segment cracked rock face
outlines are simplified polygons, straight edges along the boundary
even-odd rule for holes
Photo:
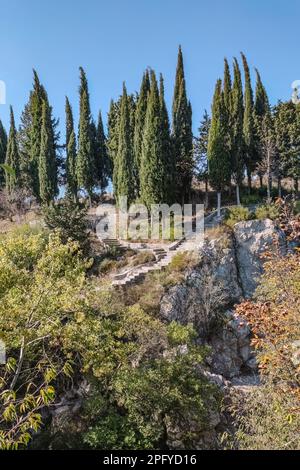
[[[211,346],[212,352],[208,359],[211,370],[215,373],[230,378],[240,375],[241,369],[252,371],[256,370],[256,362],[250,347],[250,339],[251,333],[247,325],[239,320],[229,309],[244,298],[250,298],[256,289],[258,277],[263,273],[263,262],[261,255],[267,250],[274,249],[274,241],[284,254],[286,247],[285,234],[269,219],[241,222],[235,225],[231,236],[227,234],[223,235],[217,239],[205,243],[200,252],[199,265],[186,275],[185,281],[181,284],[171,288],[161,301],[160,316],[163,320],[170,322],[175,320],[183,324],[192,323],[198,332],[200,338]]]
[[[237,262],[237,266],[241,285],[245,298],[250,298],[256,289],[258,277],[263,273],[263,264],[261,256],[265,251],[273,248],[274,242],[279,245],[281,251],[285,253],[286,247],[286,240],[283,231],[277,228],[275,224],[272,220],[267,219],[265,220],[256,220],[241,222],[235,225],[233,229]]]

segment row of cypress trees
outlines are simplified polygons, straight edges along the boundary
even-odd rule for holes
[[[53,118],[52,111],[45,88],[40,82],[38,75],[34,70],[33,88],[21,116],[21,123],[18,131],[16,128],[13,109],[10,109],[10,129],[8,137],[0,120],[0,163],[5,163],[14,171],[1,172],[1,186],[5,185],[9,193],[13,193],[16,189],[24,189],[26,194],[34,196],[38,202],[48,205],[58,195],[59,185],[65,184],[67,194],[76,200],[80,189],[85,190],[91,199],[94,188],[104,189],[107,185],[110,174],[110,168],[101,113],[99,113],[97,126],[91,116],[87,79],[84,70],[80,67],[80,111],[78,137],[76,135],[72,110],[69,100],[66,97],[66,141],[64,145],[59,145],[60,135],[57,131],[58,121]],[[62,149],[65,149],[66,159],[62,158]]]
[[[91,114],[88,84],[85,72],[80,67],[79,108],[79,125],[76,133],[71,104],[66,97],[66,141],[61,145],[57,121],[54,117],[47,93],[35,70],[32,90],[21,117],[21,126],[16,129],[13,111],[11,107],[10,128],[8,138],[0,120],[0,163],[5,163],[14,169],[14,174],[0,172],[0,185],[6,184],[9,193],[21,187],[43,204],[49,204],[57,195],[60,186],[65,185],[67,194],[77,201],[79,191],[84,190],[91,200],[95,191],[103,191],[111,179],[117,201],[123,196],[128,196],[128,202],[140,201],[146,204],[183,202],[189,199],[193,175],[200,159],[207,189],[209,183],[218,193],[218,204],[220,208],[222,191],[234,181],[236,189],[236,201],[240,205],[240,188],[246,174],[250,193],[253,173],[261,178],[266,174],[268,178],[268,193],[270,197],[273,175],[277,177],[279,195],[281,191],[281,179],[287,176],[293,177],[297,186],[300,175],[300,107],[291,101],[278,104],[272,109],[266,92],[257,69],[255,96],[252,89],[250,73],[246,57],[241,53],[244,75],[243,80],[238,61],[233,60],[233,81],[227,59],[224,63],[224,78],[217,81],[213,101],[211,118],[205,113],[200,129],[200,135],[193,143],[191,105],[187,97],[182,51],[179,46],[171,119],[170,123],[164,95],[164,83],[162,75],[157,79],[155,72],[149,69],[144,72],[139,94],[128,94],[124,83],[122,96],[116,101],[111,101],[108,117],[108,133],[106,138],[100,112],[96,124]]]
[[[12,107],[9,137],[0,121],[0,162],[5,163],[14,169],[14,174],[6,171],[6,178],[1,181],[11,193],[16,188],[23,188],[43,204],[49,204],[58,194],[59,186],[65,184],[67,194],[76,200],[79,191],[83,189],[91,200],[95,190],[104,190],[112,178],[114,191],[117,201],[122,196],[128,196],[128,202],[141,201],[148,206],[154,203],[184,201],[189,197],[193,173],[193,146],[191,105],[187,98],[182,51],[179,46],[172,113],[172,126],[170,123],[164,95],[164,82],[161,74],[158,83],[154,70],[146,70],[143,76],[140,92],[129,96],[124,83],[122,95],[117,102],[112,101],[108,117],[108,138],[105,137],[101,112],[96,125],[91,114],[88,84],[85,72],[80,67],[79,108],[79,123],[77,136],[75,131],[72,107],[67,97],[65,106],[66,120],[66,139],[64,144],[60,146],[60,135],[58,131],[58,121],[54,119],[46,91],[35,71],[32,91],[22,114],[20,127],[17,132]],[[61,156],[65,148],[65,159]]]
[[[164,95],[164,82],[161,74],[158,82],[154,70],[146,70],[143,76],[139,94],[128,96],[125,84],[123,86],[123,94],[117,102],[111,102],[108,118],[108,147],[113,166],[113,178],[114,190],[117,200],[122,196],[127,195],[129,202],[140,201],[147,205],[164,202],[169,203],[188,200],[190,191],[193,172],[193,150],[192,117],[191,105],[187,98],[182,51],[179,47],[172,111],[172,127],[170,123]]]
[[[233,83],[231,78],[229,64],[225,58],[223,84],[221,78],[217,82],[213,98],[211,127],[208,142],[209,177],[211,185],[217,190],[219,196],[224,187],[230,185],[232,178],[235,183],[237,204],[240,205],[240,187],[244,178],[245,169],[248,176],[249,192],[251,188],[251,176],[256,167],[259,157],[259,129],[263,116],[269,111],[269,104],[267,95],[257,70],[256,97],[254,102],[248,64],[245,56],[241,53],[244,70],[244,91],[242,81],[241,73],[237,58],[233,63]]]
[[[34,85],[30,95],[29,101],[26,105],[21,118],[21,125],[18,132],[16,128],[14,115],[12,107],[10,109],[10,129],[8,137],[1,122],[0,125],[0,162],[4,163],[14,170],[13,172],[7,171],[4,179],[2,171],[1,180],[1,185],[5,183],[9,192],[13,192],[16,188],[30,188],[30,192],[41,202],[48,203],[58,194],[58,186],[56,162],[56,148],[59,136],[56,132],[57,123],[52,116],[52,111],[45,88],[41,84],[36,72],[34,70]]]

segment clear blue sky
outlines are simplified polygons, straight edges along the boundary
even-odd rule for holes
[[[89,81],[92,111],[96,115],[101,107],[105,121],[110,99],[118,97],[124,79],[130,91],[138,90],[143,71],[148,65],[165,76],[166,97],[169,107],[172,97],[178,44],[182,45],[185,63],[187,88],[193,109],[193,123],[195,131],[205,108],[209,109],[215,81],[223,73],[223,59],[225,55],[230,60],[242,50],[246,54],[254,77],[254,66],[258,67],[272,103],[291,96],[291,82],[300,78],[299,35],[300,1],[296,0],[203,0],[55,0],[48,1],[33,0],[0,0],[0,80],[5,80],[7,87],[7,105],[0,105],[0,118],[8,125],[8,105],[13,104],[17,122],[28,96],[32,81],[32,68],[36,68],[48,92],[55,116],[59,117],[63,129],[64,119],[64,96],[69,95],[76,116],[78,105],[78,68],[81,64],[86,70]]]

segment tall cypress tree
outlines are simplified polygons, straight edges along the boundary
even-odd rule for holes
[[[232,88],[232,82],[230,70],[228,62],[226,58],[224,58],[224,69],[223,90],[223,94],[225,110],[224,123],[227,128],[227,132],[226,143],[231,153],[233,146],[233,140],[232,117],[232,101],[233,97]],[[229,176],[229,179],[227,183],[231,194],[231,186],[232,172],[233,168],[231,168],[231,172]]]
[[[123,93],[121,103],[121,110],[119,126],[119,136],[118,151],[114,163],[114,176],[113,174],[114,191],[118,204],[121,197],[127,196],[128,205],[134,201],[135,194],[134,185],[133,164],[134,160],[132,140],[130,121],[130,113],[128,96],[125,84],[123,86]]]
[[[1,119],[0,122],[0,164],[1,164],[5,163],[7,148],[7,136],[6,131],[3,125]],[[5,181],[5,176],[3,171],[0,171],[0,187],[3,186],[3,185]]]
[[[39,192],[42,203],[48,205],[54,198],[57,194],[58,190],[57,181],[57,176],[56,155],[54,138],[51,117],[51,109],[47,99],[44,99],[42,106],[42,123],[41,134],[40,155],[38,168],[39,170]]]
[[[13,169],[14,173],[15,174],[11,174],[8,170],[6,173],[6,187],[8,192],[11,193],[15,189],[21,187],[20,176],[20,158],[17,139],[17,131],[16,131],[14,115],[12,106],[10,108],[10,128],[7,146],[6,158],[5,162],[9,167]]]
[[[107,151],[106,138],[104,130],[101,112],[99,112],[96,133],[96,148],[95,163],[95,167],[97,182],[102,191],[105,189],[108,183],[108,179],[110,172],[108,156]]]
[[[164,203],[164,178],[165,174],[163,156],[162,133],[161,105],[158,87],[156,77],[154,71],[151,71],[151,84],[143,139],[140,182],[141,196],[142,201],[149,209],[152,204]]]
[[[78,150],[76,166],[76,171],[78,186],[80,189],[84,189],[88,195],[91,203],[93,188],[95,184],[94,163],[94,149],[91,125],[92,125],[89,96],[87,78],[86,80],[86,75],[82,67],[80,67],[80,89],[79,87],[80,103],[79,130],[78,143]]]
[[[249,68],[245,55],[241,52],[243,64],[245,80],[244,107],[243,131],[244,143],[244,153],[245,163],[247,171],[248,182],[248,186],[249,194],[251,191],[251,173],[255,170],[257,161],[256,160],[255,144],[254,125],[254,106],[253,93],[251,84],[251,80]]]
[[[209,180],[212,187],[217,190],[218,200],[218,215],[220,218],[221,200],[221,194],[230,177],[231,165],[230,152],[228,146],[228,132],[226,118],[226,109],[224,101],[224,96],[222,92],[222,81],[219,79],[216,84],[213,101],[212,110],[212,118],[208,141],[208,158]]]
[[[119,133],[120,114],[120,110],[121,98],[115,103],[112,99],[110,103],[110,108],[108,114],[108,126],[107,141],[108,155],[110,163],[110,167],[111,171],[110,178],[113,178],[113,173],[114,163],[116,160],[118,151]]]
[[[147,69],[143,76],[139,95],[136,108],[135,126],[134,133],[134,147],[135,167],[137,171],[136,177],[138,181],[141,169],[141,163],[142,147],[143,135],[145,124],[147,108],[148,98],[150,87],[149,73]],[[139,195],[139,181],[137,187],[137,195]]]
[[[40,82],[37,72],[34,69],[33,74],[33,88],[30,94],[28,103],[26,104],[21,116],[21,123],[18,134],[18,139],[20,147],[20,163],[22,175],[22,185],[29,191],[40,201],[39,189],[38,170],[39,161],[41,138],[42,106],[43,100],[48,99],[46,91],[44,87]],[[52,117],[52,108],[51,110],[51,118],[54,135],[55,147],[58,148],[59,132],[56,131],[59,121]]]
[[[226,58],[224,60],[224,77],[223,84],[224,102],[228,115],[230,115],[232,103],[232,84],[230,70],[228,62]]]
[[[172,144],[176,165],[176,178],[177,198],[183,202],[187,200],[190,194],[192,179],[194,162],[193,161],[193,146],[192,123],[192,114],[191,105],[187,98],[182,54],[181,47],[179,47],[178,58],[175,82],[172,113],[173,120],[172,125]]]
[[[265,127],[264,120],[265,122],[265,117],[269,115],[270,111],[270,107],[268,97],[260,76],[259,71],[255,68],[256,76],[255,103],[254,104],[254,131],[255,129],[254,141],[257,166],[262,160],[262,148],[264,147],[261,136],[265,133]],[[263,185],[263,176],[262,172],[258,169],[258,174],[260,178],[260,182],[261,188]]]
[[[243,103],[243,95],[241,75],[238,63],[236,59],[234,59],[234,80],[232,90],[232,115],[231,119],[232,137],[231,155],[232,157],[232,166],[233,174],[236,185],[236,195],[237,205],[240,205],[240,186],[243,180],[244,163],[243,154],[243,116],[244,112]]]
[[[66,103],[65,107],[66,117],[66,174],[67,194],[71,197],[76,201],[77,197],[77,189],[76,166],[76,139],[74,127],[74,123],[73,114],[71,106],[67,97],[66,98]]]
[[[195,149],[195,159],[197,167],[197,176],[200,181],[204,181],[205,185],[205,197],[204,204],[206,209],[208,206],[208,184],[209,180],[208,165],[208,141],[211,124],[211,119],[208,114],[206,110],[205,111],[199,129],[199,136],[195,140],[194,151]]]
[[[174,200],[175,194],[174,190],[175,182],[175,163],[172,157],[170,135],[170,127],[169,118],[164,96],[164,83],[162,74],[160,74],[160,81],[159,96],[160,102],[161,124],[162,165],[162,169],[164,174],[163,179],[164,184],[163,191],[163,202],[171,204],[176,201]]]

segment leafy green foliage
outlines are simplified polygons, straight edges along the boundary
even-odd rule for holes
[[[204,428],[207,417],[206,397],[216,394],[215,388],[197,374],[194,364],[202,361],[201,351],[191,344],[195,334],[191,327],[176,326],[175,323],[166,328],[157,322],[156,331],[159,335],[160,344],[166,346],[170,341],[168,357],[152,357],[155,349],[159,344],[151,336],[144,346],[145,360],[137,363],[136,368],[124,367],[117,371],[111,383],[112,394],[110,398],[110,407],[106,401],[100,401],[100,408],[94,418],[95,424],[90,427],[84,439],[90,446],[100,449],[136,449],[159,448],[163,443],[167,424],[171,425],[177,423],[184,427],[187,423],[188,417],[192,415],[197,417],[199,429]],[[130,311],[138,325],[143,325],[142,319],[144,314],[135,308]],[[187,425],[185,437],[187,448],[192,448],[193,442]],[[148,328],[154,320],[147,319]],[[95,406],[89,409],[95,415]],[[186,353],[180,349],[185,344]]]
[[[79,312],[87,311],[81,295],[81,290],[84,280],[84,274],[87,264],[80,256],[78,244],[74,242],[67,245],[62,245],[57,234],[52,234],[47,242],[43,236],[26,232],[8,235],[0,240],[0,263],[1,267],[0,284],[0,333],[7,349],[7,363],[0,368],[0,448],[8,449],[26,446],[31,438],[32,433],[41,427],[41,409],[55,401],[55,384],[60,376],[69,377],[72,370],[72,358],[75,344],[69,351],[69,357],[64,345],[65,332],[72,322],[77,322]],[[72,341],[69,336],[68,341]]]

